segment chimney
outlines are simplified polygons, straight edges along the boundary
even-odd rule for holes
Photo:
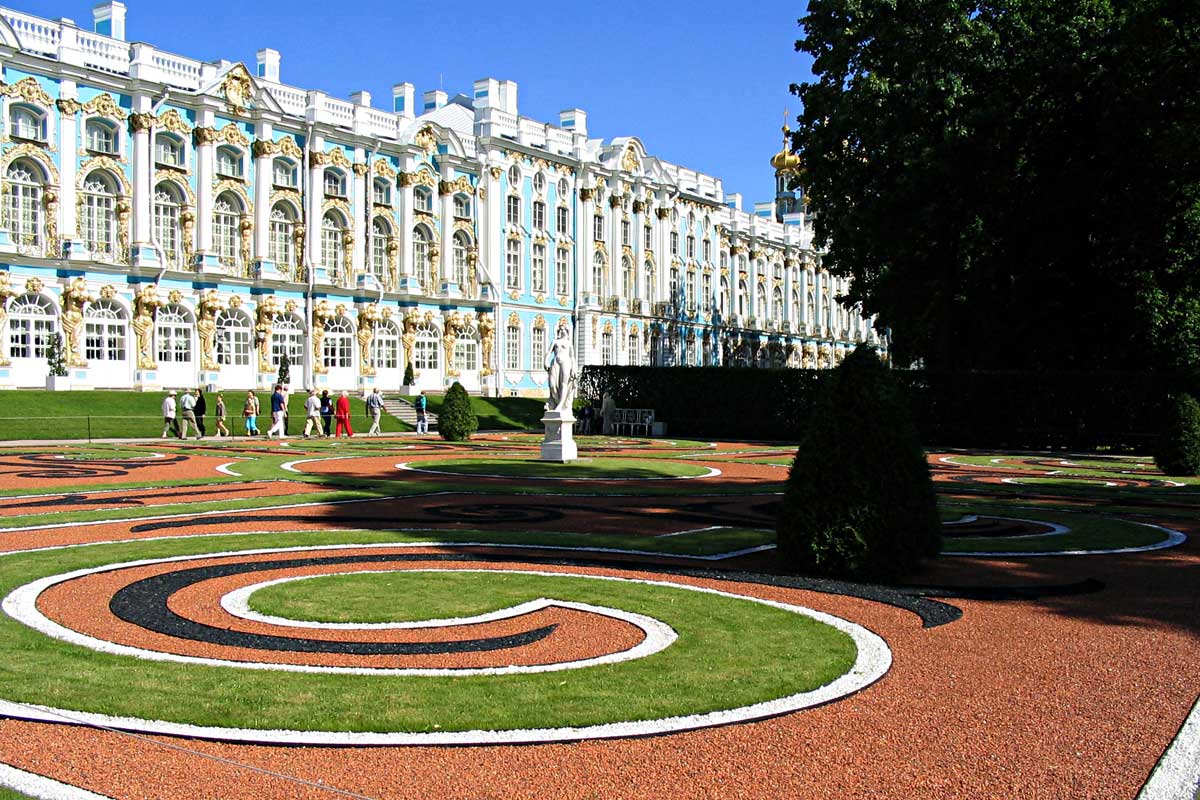
[[[124,41],[126,37],[126,6],[118,0],[110,0],[110,2],[99,4],[93,8],[94,29],[96,33]]]
[[[412,119],[415,113],[414,105],[415,91],[414,84],[405,82],[405,83],[394,84],[392,89],[393,103],[393,112],[405,118]]]
[[[427,113],[443,107],[447,104],[448,96],[444,91],[438,90],[429,90],[424,93],[423,98],[423,113]]]
[[[500,83],[496,79],[488,78],[476,80],[474,84],[473,101],[473,105],[476,110],[487,108],[499,107],[499,89]]]
[[[587,136],[587,114],[583,110],[577,109],[568,109],[560,112],[559,117],[561,128],[585,137]]]
[[[498,107],[510,114],[517,115],[518,104],[517,100],[518,96],[518,89],[516,81],[500,81],[498,87],[499,97],[499,101],[493,101],[493,106]]]
[[[257,76],[267,81],[277,83],[279,82],[280,66],[280,53],[273,49],[266,48],[256,51],[257,71]]]
[[[350,95],[350,100],[356,105],[369,107],[371,104],[371,94],[365,90],[361,90]]]

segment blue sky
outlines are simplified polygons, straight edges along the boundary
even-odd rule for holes
[[[183,6],[128,0],[127,38],[194,58],[242,60],[253,69],[255,50],[269,46],[281,52],[281,81],[343,98],[360,89],[371,91],[375,107],[390,108],[392,83],[414,82],[418,94],[439,86],[449,94],[470,93],[474,80],[484,76],[517,81],[521,114],[556,123],[559,110],[575,106],[587,111],[590,136],[638,135],[652,154],[725,179],[725,192],[741,191],[748,203],[773,196],[773,173],[767,161],[780,148],[780,127],[785,106],[794,119],[800,102],[788,93],[788,83],[809,78],[809,60],[793,50],[804,3],[780,1],[659,3],[616,0],[599,4],[563,2],[421,3],[370,0],[354,3],[267,0],[258,4],[223,0]],[[90,29],[92,3],[0,0],[4,6],[50,18],[67,17]]]

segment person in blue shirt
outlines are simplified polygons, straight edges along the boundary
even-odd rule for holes
[[[424,390],[414,399],[414,405],[417,416],[416,433],[421,434],[428,434],[427,401]]]
[[[273,424],[267,433],[267,438],[272,438],[277,432],[281,439],[286,437],[284,416],[286,404],[285,397],[282,390],[282,385],[276,384],[271,399],[271,408]]]

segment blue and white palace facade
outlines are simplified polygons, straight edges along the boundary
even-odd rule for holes
[[[410,362],[419,388],[439,390],[456,379],[473,392],[528,395],[545,390],[544,354],[561,317],[574,327],[580,363],[831,367],[861,341],[887,349],[868,321],[837,303],[845,283],[823,271],[796,182],[800,165],[784,148],[776,158],[777,199],[746,212],[719,179],[658,159],[635,138],[590,139],[585,111],[571,109],[550,124],[520,116],[514,82],[479,79],[468,97],[396,84],[389,112],[374,107],[366,91],[345,100],[281,83],[279,53],[262,49],[253,70],[233,62],[205,63],[125,40],[125,7],[114,1],[95,8],[92,30],[0,8],[0,387],[44,386],[51,339],[61,333],[72,386],[155,389],[203,383],[233,389],[271,385],[286,353],[294,383],[333,389],[397,388]]]

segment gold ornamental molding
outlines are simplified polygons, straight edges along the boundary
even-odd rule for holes
[[[157,115],[157,126],[176,134],[185,135],[192,131],[192,128],[176,109],[169,109]]]
[[[373,163],[373,174],[391,179],[397,178],[397,171],[386,158],[378,158]]]
[[[96,170],[103,170],[111,173],[118,182],[121,188],[121,194],[126,197],[131,195],[131,186],[124,172],[122,165],[115,159],[108,156],[96,156],[81,164],[78,171],[77,189],[83,190],[86,180],[90,173]]]
[[[60,181],[58,171],[42,147],[31,143],[20,143],[9,147],[0,158],[0,164],[3,168],[3,173],[7,175],[7,169],[12,162],[19,158],[25,157],[37,162],[49,177],[48,183],[52,185],[58,185]]]
[[[272,207],[279,202],[286,202],[292,205],[298,216],[302,215],[303,205],[302,195],[299,191],[290,189],[272,189],[270,196],[270,202]]]
[[[0,83],[0,93],[12,98],[40,105],[48,109],[52,103],[52,99],[34,77],[26,77],[13,84]]]
[[[473,188],[470,179],[464,175],[452,181],[443,181],[439,182],[438,187],[439,194],[443,195],[448,194],[463,193],[469,195],[473,193]]]
[[[147,132],[154,126],[156,119],[154,115],[149,113],[135,113],[130,116],[130,129],[135,133]]]
[[[352,166],[352,170],[357,177],[365,177],[369,171],[370,168],[368,164],[364,163],[354,163]]]
[[[78,100],[61,98],[54,102],[56,107],[62,114],[72,116],[79,113],[82,109],[82,105]]]
[[[155,171],[153,180],[156,185],[163,182],[168,182],[179,188],[184,193],[185,199],[185,203],[190,206],[195,206],[196,202],[195,194],[188,182],[183,176],[172,170],[159,169]]]
[[[632,144],[625,151],[621,164],[622,167],[625,171],[635,173],[640,171],[641,165],[638,157]]]
[[[82,109],[86,114],[108,117],[124,121],[129,116],[127,112],[119,106],[113,97],[107,93],[101,93],[82,105]]]
[[[220,86],[220,90],[230,110],[235,114],[242,115],[250,103],[252,92],[252,83],[251,78],[244,65],[237,64],[228,71],[224,77]]]
[[[426,125],[419,130],[414,137],[413,143],[417,147],[423,150],[428,154],[432,154],[437,149],[437,138],[432,126]]]
[[[253,204],[245,187],[241,182],[230,179],[214,180],[212,195],[214,202],[223,192],[230,192],[236,195],[243,204],[242,213],[246,215],[252,214]]]

